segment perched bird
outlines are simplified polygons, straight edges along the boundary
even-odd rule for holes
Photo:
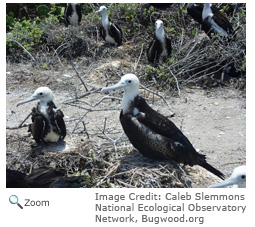
[[[118,25],[112,22],[108,19],[107,10],[108,9],[104,6],[99,7],[101,8],[95,13],[101,13],[102,15],[102,24],[100,28],[100,33],[103,39],[107,42],[116,46],[121,45],[122,43],[122,31]]]
[[[234,169],[233,172],[230,177],[225,180],[224,181],[210,186],[209,188],[220,188],[233,185],[237,185],[239,189],[240,188],[246,188],[246,166],[244,165],[245,166],[240,166]]]
[[[208,3],[205,3],[203,8],[202,15],[202,28],[211,39],[213,33],[214,34],[218,34],[223,37],[225,37],[231,39],[231,38],[233,35],[233,30],[232,26],[228,20],[218,9],[214,7],[212,11],[212,4]]]
[[[171,41],[170,39],[166,37],[164,29],[163,23],[161,20],[157,20],[155,23],[156,28],[155,33],[154,39],[150,44],[147,53],[148,61],[152,63],[156,62],[158,61],[160,57],[166,58],[170,56],[172,49],[171,45]]]
[[[63,118],[64,116],[63,112],[59,108],[58,110],[53,102],[53,94],[51,90],[47,87],[41,87],[36,90],[32,96],[24,100],[17,103],[17,106],[26,103],[36,100],[39,100],[37,107],[32,109],[32,123],[29,127],[29,131],[32,133],[33,137],[38,145],[43,142],[57,142],[64,139],[66,135],[66,128],[65,123]]]
[[[75,3],[67,3],[64,14],[65,23],[66,27],[70,25],[75,26],[79,25],[81,21],[82,16],[81,11],[81,6],[79,4]]]
[[[143,155],[152,159],[161,160],[172,160],[178,163],[183,163],[191,166],[195,165],[199,165],[206,169],[220,178],[224,180],[224,175],[219,171],[206,162],[206,158],[205,155],[199,154],[194,148],[190,142],[186,137],[175,125],[175,124],[164,116],[152,109],[139,94],[139,79],[133,74],[125,74],[118,83],[112,86],[103,88],[102,92],[124,88],[124,93],[122,101],[122,109],[120,115],[120,119],[123,129],[133,146]]]

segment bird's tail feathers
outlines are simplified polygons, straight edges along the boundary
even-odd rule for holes
[[[217,176],[223,180],[225,179],[225,178],[224,174],[209,164],[205,161],[202,165],[201,163],[200,166],[204,168],[210,172]]]

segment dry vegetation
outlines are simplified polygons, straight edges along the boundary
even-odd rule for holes
[[[155,109],[170,117],[176,111],[169,101],[171,96],[182,96],[183,88],[199,86],[207,89],[217,86],[222,86],[226,89],[239,89],[240,93],[245,97],[245,49],[246,45],[245,16],[237,12],[245,10],[245,5],[241,5],[234,17],[229,13],[230,22],[238,27],[236,41],[230,43],[222,42],[216,37],[210,40],[200,30],[199,25],[190,18],[186,13],[184,4],[173,4],[165,11],[154,9],[150,11],[142,3],[130,9],[119,4],[109,4],[109,9],[113,21],[118,21],[124,32],[123,46],[116,48],[104,44],[99,36],[100,18],[93,12],[98,9],[100,4],[90,4],[88,12],[84,13],[80,27],[66,28],[61,23],[43,22],[40,26],[44,31],[41,44],[25,51],[22,43],[15,44],[15,51],[7,51],[7,112],[7,167],[28,174],[35,168],[48,166],[58,170],[64,169],[67,177],[79,176],[84,187],[192,187],[192,183],[196,183],[189,174],[191,171],[201,173],[200,170],[176,164],[172,162],[156,162],[142,156],[134,150],[124,134],[118,120],[122,94],[117,92],[106,95],[100,94],[101,88],[118,80],[123,75],[127,73],[135,73],[141,81],[141,93]],[[38,86],[48,86],[54,91],[56,105],[64,111],[68,133],[63,148],[49,146],[39,152],[27,131],[27,125],[31,119],[24,121],[29,113],[29,105],[19,109],[14,107],[19,100],[30,95]],[[153,35],[154,23],[157,18],[163,19],[167,35],[172,39],[173,47],[173,53],[170,59],[155,69],[147,63],[146,50]],[[222,73],[223,68],[229,64],[233,64],[240,73],[238,77],[230,77]],[[203,177],[204,182],[198,185],[205,186],[215,180],[208,180],[212,175]],[[234,164],[238,165],[245,160],[237,158]],[[244,145],[240,145],[241,155],[245,155]],[[177,125],[182,127],[182,123],[175,121]],[[131,11],[134,15],[129,16]]]

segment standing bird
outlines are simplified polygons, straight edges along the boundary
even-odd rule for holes
[[[217,184],[212,185],[208,188],[220,188],[233,185],[237,185],[239,189],[240,188],[246,188],[246,166],[244,165],[245,166],[240,166],[234,169],[233,172],[229,178],[228,178],[224,181]]]
[[[190,142],[180,130],[175,126],[176,125],[164,116],[154,110],[146,103],[145,99],[139,96],[139,79],[133,74],[125,74],[118,83],[110,87],[106,87],[102,89],[102,92],[124,88],[124,95],[122,101],[122,109],[120,115],[120,119],[123,129],[133,146],[143,155],[152,159],[161,160],[172,160],[178,163],[183,163],[191,166],[195,165],[199,165],[206,169],[220,178],[224,180],[224,175],[219,171],[206,162],[206,158],[205,155],[199,154],[194,148]]]
[[[81,21],[82,16],[81,11],[81,6],[76,3],[67,3],[64,14],[65,22],[66,27],[70,25],[75,26],[79,25]]]
[[[101,13],[102,15],[102,24],[100,28],[100,34],[105,41],[116,46],[118,46],[122,44],[122,31],[118,25],[112,22],[108,19],[107,10],[108,9],[104,6],[99,7],[101,8],[95,13]]]
[[[166,37],[164,29],[163,23],[161,20],[157,20],[155,23],[156,28],[154,40],[150,43],[147,53],[148,61],[152,63],[153,63],[158,61],[160,57],[166,58],[170,56],[172,49],[171,45],[171,41],[170,39]]]
[[[53,94],[51,90],[47,87],[41,87],[35,90],[32,96],[24,100],[17,103],[17,106],[26,103],[36,100],[39,100],[37,107],[32,109],[32,123],[29,127],[29,131],[32,133],[33,137],[38,145],[43,142],[57,142],[64,139],[66,135],[66,128],[65,123],[63,118],[64,116],[63,112],[59,108],[58,110],[53,102]]]
[[[213,8],[213,11],[212,8],[212,4],[208,3],[205,3],[203,8],[202,15],[202,28],[211,39],[213,33],[214,34],[218,34],[223,37],[225,37],[231,39],[231,38],[233,35],[233,30],[232,26],[228,20],[217,8]]]

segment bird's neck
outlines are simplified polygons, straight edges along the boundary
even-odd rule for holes
[[[208,16],[212,17],[213,15],[211,8],[211,5],[209,4],[205,4],[202,12],[202,19],[205,20]]]
[[[74,12],[76,11],[76,4],[74,3],[70,3]]]
[[[189,3],[188,2],[187,9],[189,9],[195,4],[193,3]]]
[[[37,108],[41,114],[42,113],[46,118],[47,116],[47,112],[49,105],[49,101],[47,100],[40,100],[40,102],[38,104]]]
[[[157,39],[161,41],[162,42],[164,42],[164,39],[165,35],[164,28],[162,27],[158,28],[156,30],[156,35]]]
[[[109,25],[109,21],[108,17],[107,12],[103,12],[102,15],[102,23],[103,27],[107,27]]]
[[[139,88],[135,89],[133,89],[125,90],[122,101],[122,108],[123,114],[130,113],[132,113],[134,108],[133,104],[136,97],[139,96]]]

